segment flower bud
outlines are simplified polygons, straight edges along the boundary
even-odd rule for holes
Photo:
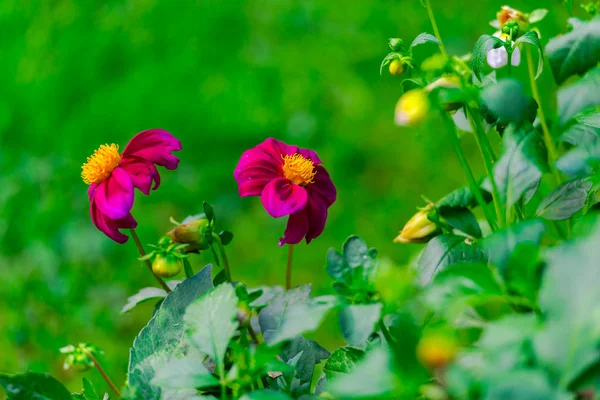
[[[428,92],[422,89],[415,89],[405,93],[397,102],[395,110],[395,124],[401,126],[410,126],[415,125],[423,121],[427,116],[430,106],[428,96]]]
[[[241,304],[238,306],[238,310],[236,318],[240,326],[245,328],[249,326],[250,322],[251,312],[247,305],[245,304]]]
[[[515,21],[519,26],[521,32],[525,32],[529,26],[529,22],[527,16],[522,12],[518,10],[512,8],[508,6],[502,6],[501,10],[497,14],[497,19],[502,28],[508,21]]]
[[[405,68],[401,61],[397,59],[394,59],[389,65],[389,71],[391,75],[395,76],[399,76],[403,75],[406,69]]]
[[[404,50],[404,43],[402,39],[398,38],[390,38],[389,41],[389,47],[390,47],[392,51],[397,52]]]
[[[428,218],[428,215],[433,208],[428,207],[416,213],[406,224],[398,236],[393,241],[397,243],[424,243],[430,240],[438,230],[437,225]]]
[[[208,220],[204,218],[187,223],[181,224],[167,233],[167,236],[177,243],[186,244],[190,244],[190,248],[204,250],[209,248],[210,242],[208,233],[210,233],[210,224]]]
[[[179,258],[172,255],[159,255],[155,256],[152,262],[152,271],[157,275],[164,278],[169,278],[175,276],[181,272],[183,266],[183,262]]]
[[[440,333],[435,333],[422,337],[416,349],[418,360],[425,366],[432,369],[444,367],[453,361],[458,351],[458,346],[455,339],[448,335]]]
[[[518,38],[520,29],[519,24],[515,21],[513,20],[509,20],[502,28],[502,33],[509,36],[510,39],[514,41]]]

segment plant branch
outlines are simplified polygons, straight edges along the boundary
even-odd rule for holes
[[[230,268],[228,260],[224,247],[220,238],[217,233],[216,235],[213,231],[212,236],[214,240],[217,244],[225,272],[226,277],[228,281],[228,282],[232,282]]]
[[[294,248],[292,244],[288,244],[288,253],[286,271],[286,290],[289,290],[291,287],[291,274],[292,268],[293,252],[293,248]]]
[[[151,262],[148,260],[144,260],[144,261],[148,268],[162,288],[169,294],[171,290],[164,280],[153,272]],[[134,228],[131,228],[130,231],[139,253],[141,257],[145,257],[146,253],[136,232]]]
[[[445,47],[442,41],[440,33],[436,22],[430,2],[430,0],[424,0],[425,7],[427,8],[428,14],[434,33],[435,36],[438,41],[439,48],[441,53],[445,56],[447,57],[447,53],[445,49]]]
[[[122,397],[121,396],[118,389],[104,370],[101,365],[92,353],[84,349],[84,351],[86,354],[90,359],[103,378],[118,398]]]

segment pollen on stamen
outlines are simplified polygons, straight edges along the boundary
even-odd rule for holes
[[[303,186],[314,183],[314,178],[316,173],[313,161],[306,158],[301,155],[296,153],[297,154],[286,155],[282,155],[282,159],[284,160],[283,171],[286,178],[298,185]]]
[[[81,177],[86,184],[99,183],[110,176],[112,172],[119,164],[121,160],[121,156],[118,151],[118,145],[114,144],[104,144],[99,147],[91,156],[87,158],[87,162],[82,165],[82,170]]]

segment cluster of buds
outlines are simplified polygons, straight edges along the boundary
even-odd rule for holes
[[[72,368],[78,371],[84,371],[95,367],[94,359],[98,355],[104,353],[99,348],[88,343],[79,343],[77,346],[71,345],[66,346],[60,349],[60,352],[67,355],[63,365],[64,370]]]
[[[393,241],[397,243],[424,243],[428,241],[439,233],[440,229],[437,224],[429,219],[429,215],[434,211],[434,205],[429,205],[420,209],[405,225],[399,234]]]
[[[392,51],[386,55],[380,66],[380,74],[384,67],[388,66],[389,73],[394,76],[401,76],[409,69],[413,68],[413,60],[409,49],[407,50],[402,39],[398,38],[389,38],[389,46]]]
[[[502,30],[509,23],[515,23],[518,27],[518,28],[523,34],[529,27],[529,20],[528,15],[520,11],[505,5],[501,7],[496,16]]]

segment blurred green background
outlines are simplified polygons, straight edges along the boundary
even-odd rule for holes
[[[129,295],[156,282],[139,261],[134,244],[117,245],[95,229],[89,219],[86,187],[80,178],[80,166],[99,144],[117,142],[122,148],[136,132],[155,127],[167,129],[182,140],[181,163],[176,171],[161,170],[163,186],[148,197],[138,194],[133,212],[140,224],[139,231],[143,243],[152,243],[171,226],[168,220],[200,212],[202,201],[207,200],[216,208],[219,227],[232,230],[236,237],[228,248],[234,278],[251,285],[283,284],[286,251],[276,245],[285,227],[285,219],[274,220],[265,213],[258,198],[239,199],[232,172],[242,152],[270,136],[318,151],[338,188],[338,200],[331,209],[326,232],[309,246],[297,246],[293,279],[295,284],[313,282],[316,294],[325,292],[330,284],[323,269],[327,248],[340,246],[348,235],[356,233],[398,263],[406,263],[422,247],[394,245],[392,239],[421,202],[420,194],[435,199],[465,182],[436,118],[414,130],[393,126],[393,107],[401,92],[400,79],[378,74],[380,62],[387,52],[387,37],[399,36],[410,42],[419,32],[431,31],[426,12],[418,0],[298,1],[268,0],[232,1],[227,0],[197,1],[119,0],[104,2],[65,0],[5,0],[0,3],[0,83],[0,372],[19,372],[29,370],[50,372],[74,390],[80,389],[81,374],[63,370],[59,347],[88,340],[106,351],[101,361],[117,383],[124,382],[130,344],[151,315],[151,303],[122,316],[120,310]],[[454,54],[468,53],[480,34],[494,32],[488,24],[503,2],[492,0],[472,2],[432,0],[447,49]],[[560,1],[519,1],[510,4],[527,12],[542,6],[552,11],[540,26],[544,41],[565,29],[566,11]],[[335,323],[316,335],[330,351],[340,340]],[[553,107],[551,74],[547,69],[540,80],[546,107]],[[471,137],[463,141],[477,171],[482,172]],[[437,49],[431,44],[414,50],[418,63]],[[108,390],[94,370],[84,373],[103,390]],[[197,270],[206,261],[197,256],[193,261]],[[526,77],[525,64],[517,72]]]

